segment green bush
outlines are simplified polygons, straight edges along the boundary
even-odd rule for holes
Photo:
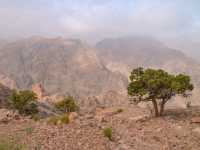
[[[51,124],[55,125],[62,124],[68,124],[70,122],[69,117],[69,115],[67,114],[62,114],[64,115],[57,116],[53,116],[48,119],[48,123]]]
[[[69,97],[65,97],[63,100],[56,103],[55,106],[57,109],[65,113],[67,113],[74,112],[78,110],[78,106],[76,105],[75,100],[72,96],[67,96]]]
[[[62,124],[68,124],[70,122],[69,117],[69,115],[68,114],[64,114],[60,116],[60,120]]]
[[[112,140],[112,128],[108,127],[109,128],[104,128],[103,130],[104,136],[108,138],[110,140]]]
[[[14,90],[10,97],[10,99],[9,103],[11,107],[18,110],[20,114],[30,115],[34,115],[34,114],[38,113],[38,107],[36,103],[37,97],[35,93],[31,91],[27,90],[23,91],[20,91],[18,92]]]
[[[49,116],[48,123],[50,124],[57,125],[58,121],[59,121],[59,117],[57,116],[51,116],[50,118]]]
[[[25,134],[29,135],[32,134],[34,132],[34,128],[32,127],[28,127],[23,130],[27,133]]]
[[[18,144],[15,140],[5,139],[0,139],[0,150],[26,150],[26,146],[21,144]]]

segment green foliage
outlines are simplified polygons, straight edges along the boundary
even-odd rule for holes
[[[69,117],[69,115],[67,114],[62,114],[64,115],[57,116],[53,116],[48,119],[48,123],[51,124],[55,125],[62,124],[68,124],[70,122]]]
[[[35,93],[31,91],[27,90],[23,91],[20,91],[18,92],[14,90],[10,98],[10,101],[9,102],[11,107],[18,110],[20,114],[30,115],[34,115],[34,114],[38,113],[38,111],[36,101],[37,97]]]
[[[26,146],[21,144],[18,144],[15,140],[7,139],[0,139],[0,150],[26,150]]]
[[[51,116],[50,118],[49,116],[48,123],[53,125],[57,125],[58,121],[59,121],[59,117],[57,116]]]
[[[104,136],[108,138],[110,140],[112,140],[112,132],[113,134],[112,128],[108,127],[103,129]]]
[[[130,78],[130,82],[127,89],[128,89],[128,93],[136,102],[145,101],[152,101],[155,109],[155,115],[157,116],[161,116],[163,112],[165,103],[170,100],[173,96],[177,95],[177,94],[185,97],[188,96],[188,91],[192,91],[193,90],[193,86],[191,83],[190,77],[186,75],[181,74],[177,75],[174,75],[170,74],[163,70],[159,69],[158,70],[154,69],[148,69],[144,70],[142,67],[134,69],[131,73]],[[158,112],[158,102],[160,105],[160,112]]]
[[[69,117],[69,115],[68,114],[64,114],[60,116],[60,120],[62,124],[68,124],[70,122]]]
[[[33,133],[34,129],[33,127],[28,127],[23,130],[25,131],[27,135],[29,135]]]
[[[63,100],[56,103],[55,106],[57,109],[65,113],[68,112],[68,113],[77,111],[78,110],[78,106],[76,105],[75,100],[72,96],[67,96],[69,97],[65,97]]]

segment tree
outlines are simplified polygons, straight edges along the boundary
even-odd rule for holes
[[[65,113],[67,113],[74,112],[78,110],[78,106],[76,105],[75,100],[72,96],[67,96],[69,97],[66,97],[62,100],[56,103],[55,106],[56,108]]]
[[[37,97],[35,93],[31,91],[28,90],[16,92],[18,91],[14,90],[13,90],[12,94],[11,94],[9,102],[11,107],[18,110],[20,114],[30,115],[34,115],[34,114],[38,113],[38,107],[36,103]]]
[[[153,105],[155,111],[155,115],[156,117],[161,116],[163,115],[164,109],[165,104],[173,97],[177,95],[181,95],[181,96],[185,97],[189,96],[191,90],[192,92],[193,88],[193,85],[189,76],[183,74],[173,75],[161,69],[146,69],[146,70],[140,67],[132,70],[130,77],[130,82],[127,89],[128,89],[128,94],[134,101],[139,102],[144,101],[146,102],[151,101]]]

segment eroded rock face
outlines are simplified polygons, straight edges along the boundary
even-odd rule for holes
[[[10,96],[12,92],[13,91],[9,88],[0,83],[0,108],[5,106],[7,103]]]
[[[50,38],[35,37],[21,40],[11,43],[0,46],[0,71],[4,72],[6,76],[12,78],[16,83],[19,89],[31,89],[32,85],[36,83],[42,83],[48,93],[52,95],[57,94],[71,95],[76,96],[85,97],[90,96],[97,95],[106,91],[110,90],[114,90],[119,91],[124,90],[127,85],[127,78],[119,73],[115,73],[106,68],[98,57],[95,50],[91,47],[84,43],[79,40],[66,39],[62,38]]]
[[[41,85],[43,84],[37,83],[39,84],[34,84],[32,87],[32,91],[37,94],[38,99],[41,100],[46,96],[47,96],[47,94],[43,86]]]
[[[16,82],[8,77],[9,76],[2,75],[4,74],[0,74],[0,83],[5,86],[11,88],[9,89],[14,89],[18,86],[16,86]]]

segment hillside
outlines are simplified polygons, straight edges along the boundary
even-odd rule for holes
[[[93,48],[78,40],[59,38],[32,37],[28,39],[23,39],[11,43],[7,43],[0,47],[0,130],[0,147],[7,147],[8,150],[17,148],[9,148],[15,146],[33,150],[37,149],[46,150],[152,150],[197,150],[200,146],[200,130],[199,126],[200,120],[200,108],[197,106],[192,106],[186,109],[180,109],[167,106],[163,117],[156,118],[152,117],[153,108],[140,105],[135,105],[129,102],[126,96],[126,88],[128,81],[127,77],[132,69],[139,66],[147,67],[162,68],[174,73],[186,73],[191,75],[195,88],[192,99],[193,105],[199,104],[200,74],[199,64],[178,51],[167,47],[160,42],[151,38],[138,37],[130,38],[108,39],[102,41]],[[20,114],[15,110],[7,109],[3,106],[9,98],[11,90],[15,88],[20,89],[31,89],[41,97],[37,102],[39,113],[33,116],[25,116]],[[74,112],[63,114],[56,108],[53,102],[61,100],[54,95],[64,96],[71,93],[75,98],[79,109]],[[105,127],[112,130],[110,141],[105,134]],[[185,107],[186,103],[181,99],[175,106],[181,106]],[[68,122],[64,122],[62,116],[67,116]],[[55,120],[56,116],[60,120]]]
[[[192,108],[188,110],[174,110],[168,111],[168,115],[161,118],[151,118],[147,117],[147,112],[134,106],[128,106],[130,107],[120,108],[124,111],[120,113],[116,113],[116,108],[103,109],[97,110],[95,114],[89,114],[79,115],[77,119],[67,125],[52,125],[47,123],[46,120],[35,121],[28,119],[22,119],[12,120],[7,123],[0,122],[0,146],[2,146],[1,142],[3,139],[7,142],[11,141],[15,144],[21,144],[28,150],[36,150],[34,149],[48,150],[115,150],[119,149],[124,150],[192,150],[198,150],[200,145],[199,140],[200,139],[199,116],[195,121],[195,117],[200,115],[200,108]],[[103,129],[107,127],[112,128],[113,132],[111,142],[103,133]]]
[[[23,39],[13,42],[3,44],[0,48],[0,82],[12,88],[29,89],[36,84],[41,84],[47,93],[47,95],[53,95],[57,94],[62,95],[66,95],[70,94],[85,100],[89,103],[93,103],[96,98],[102,100],[110,105],[115,102],[119,104],[124,101],[126,94],[126,89],[130,72],[133,68],[141,66],[145,67],[162,68],[173,73],[185,73],[191,75],[195,88],[192,99],[195,105],[200,103],[198,99],[200,86],[200,64],[188,57],[180,51],[169,48],[159,41],[150,37],[134,36],[136,37],[131,37],[111,39],[106,39],[99,42],[95,48],[88,45],[79,40],[59,38],[31,37],[27,39]]]
[[[49,94],[54,94],[58,93],[63,94],[71,94],[77,96],[82,96],[97,95],[103,93],[107,91],[112,90],[120,91],[125,88],[125,84],[127,83],[127,79],[118,73],[113,73],[107,69],[105,67],[101,62],[97,56],[95,50],[90,47],[86,44],[78,40],[57,38],[31,37],[33,38],[18,40],[18,41],[6,44],[4,46],[0,46],[0,71],[3,75],[8,77],[16,82],[16,87],[20,89],[30,89],[32,85],[37,83],[41,83]]]
[[[103,40],[98,43],[97,42],[96,49],[98,50],[98,54],[101,59],[103,59],[104,64],[107,65],[112,62],[115,63],[122,63],[130,67],[144,66],[145,67],[157,67],[164,68],[170,71],[175,72],[183,72],[188,73],[190,72],[195,74],[200,68],[198,63],[191,59],[181,52],[177,50],[169,48],[162,43],[155,39],[146,37],[132,37],[128,38],[124,38],[108,39]]]
[[[2,84],[0,84],[0,108],[4,108],[7,103],[8,99],[11,94],[11,90],[7,87]]]
[[[195,86],[195,90],[194,90],[192,98],[195,104],[200,104],[200,102],[198,99],[199,95],[200,83],[200,64],[194,60],[188,57],[183,53],[177,50],[169,48],[162,43],[155,39],[147,37],[141,37],[131,37],[111,39],[106,39],[101,41],[96,45],[97,53],[99,57],[107,68],[108,68],[114,72],[119,72],[123,74],[128,77],[132,69],[140,66],[148,68],[148,67],[153,68],[161,68],[166,70],[172,73],[185,73],[190,75],[192,79]]]

